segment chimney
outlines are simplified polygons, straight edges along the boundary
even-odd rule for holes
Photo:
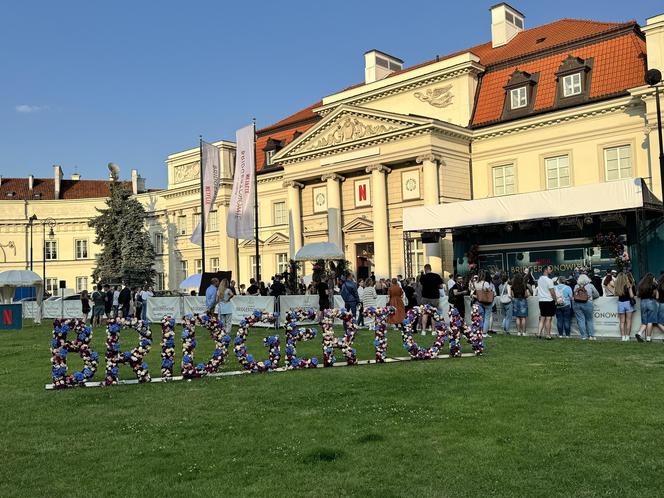
[[[81,175],[78,173],[73,173],[71,176],[71,180],[74,181],[79,181],[81,179]]]
[[[60,198],[61,182],[63,177],[63,173],[60,165],[53,165],[54,173],[54,199],[56,200]]]
[[[141,177],[136,169],[132,169],[131,172],[132,191],[134,195],[146,192],[145,185],[145,179]]]
[[[646,37],[647,59],[647,65],[648,69],[658,69],[664,73],[664,13],[656,16],[646,19],[646,25],[640,28]]]
[[[524,22],[526,16],[506,3],[503,2],[495,5],[490,8],[492,23],[491,29],[492,35],[492,48],[496,48],[505,45],[519,33],[524,30],[525,23]]]
[[[0,175],[0,187],[2,184],[2,175]]]
[[[30,193],[32,196],[32,192],[34,187],[34,177],[33,175],[29,175],[28,178],[28,184]]]
[[[394,72],[403,69],[403,61],[400,59],[380,51],[376,50],[370,50],[364,54],[365,60],[365,83],[371,83],[383,79]]]

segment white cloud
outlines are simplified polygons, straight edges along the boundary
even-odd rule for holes
[[[15,108],[16,112],[21,113],[34,113],[47,110],[51,107],[49,106],[42,106],[22,104],[23,105],[17,105]]]

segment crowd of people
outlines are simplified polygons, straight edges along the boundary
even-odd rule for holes
[[[99,284],[90,296],[87,290],[82,291],[80,297],[82,306],[83,320],[87,323],[90,318],[92,326],[98,326],[105,325],[106,319],[135,317],[146,320],[147,307],[143,304],[154,295],[154,290],[150,285],[130,287],[126,284],[121,287],[117,285],[113,286]]]

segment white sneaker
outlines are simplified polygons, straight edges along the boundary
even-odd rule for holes
[[[630,336],[624,336],[624,340],[625,342],[629,342],[630,340]]]
[[[652,341],[652,337],[646,337],[646,342],[650,342]]]
[[[587,340],[587,338],[588,337],[585,336],[581,337],[581,340]]]

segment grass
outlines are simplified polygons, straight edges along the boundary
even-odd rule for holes
[[[614,342],[546,341],[510,336],[489,338],[485,357],[248,375],[170,383],[54,391],[43,389],[50,376],[50,326],[0,332],[0,496],[266,496],[494,496],[661,496],[664,465],[664,345]],[[360,332],[357,345],[359,359],[371,358],[372,342],[369,332]],[[250,349],[257,358],[265,357],[260,331],[250,331]],[[155,327],[155,345],[147,360],[155,377],[159,371],[158,333]],[[298,353],[320,356],[318,338],[299,346]],[[203,328],[198,330],[201,362],[212,348]],[[405,355],[397,334],[390,335],[389,354]],[[97,328],[94,339],[95,349],[101,353],[105,332]],[[133,347],[136,332],[124,332],[123,348]],[[224,369],[239,368],[231,356]],[[71,357],[70,371],[81,366]],[[103,377],[103,361],[95,378]],[[123,378],[132,378],[128,370],[122,370]]]

